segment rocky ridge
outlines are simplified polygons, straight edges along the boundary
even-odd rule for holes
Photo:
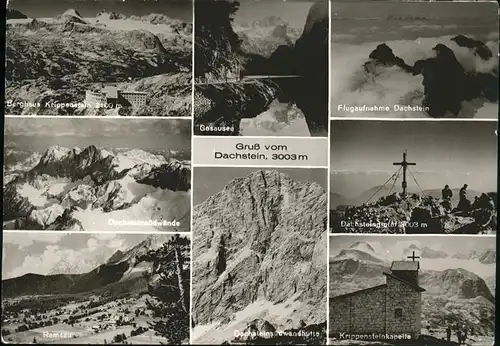
[[[195,207],[193,216],[195,233],[193,252],[195,260],[193,267],[193,323],[198,326],[220,321],[223,325],[235,323],[235,314],[261,302],[280,304],[294,298],[295,309],[289,313],[288,320],[279,321],[271,316],[264,317],[254,312],[255,318],[261,318],[277,329],[282,330],[323,323],[326,319],[322,307],[326,300],[325,264],[326,248],[326,193],[317,183],[296,182],[278,171],[257,171],[247,176],[233,180],[221,191]],[[241,210],[237,215],[227,210]],[[249,326],[252,321],[245,319]],[[297,324],[300,319],[303,325]]]
[[[461,110],[463,101],[482,100],[492,102],[498,102],[498,65],[488,73],[477,71],[466,71],[451,49],[445,45],[440,43],[433,48],[436,57],[416,61],[413,65],[409,65],[401,58],[395,55],[390,47],[384,43],[378,45],[369,55],[369,61],[364,64],[364,68],[367,73],[376,74],[377,68],[397,66],[411,75],[423,75],[424,97],[422,105],[430,117],[436,118],[451,117],[457,117]],[[492,51],[483,42],[469,38],[463,35],[457,35],[450,40],[458,45],[472,50],[473,54],[485,61],[490,61],[494,59]]]
[[[148,208],[142,205],[143,212],[163,219],[164,209],[171,210],[169,204],[179,202],[178,211],[170,210],[180,217],[189,210],[182,210],[189,201],[188,192],[190,188],[190,166],[173,159],[169,159],[137,149],[117,154],[92,146],[83,149],[75,148],[71,149],[53,146],[44,153],[36,165],[5,185],[3,190],[4,196],[3,203],[4,229],[84,229],[81,217],[77,217],[78,212],[86,210],[99,210],[104,213],[126,209],[146,203],[154,203]],[[153,195],[158,201],[149,201]],[[169,196],[174,199],[168,201]]]
[[[424,196],[417,194],[410,194],[406,197],[402,197],[398,192],[380,198],[376,201],[357,206],[342,206],[330,211],[330,227],[333,232],[348,233],[412,233],[416,234],[435,233],[466,234],[491,233],[496,231],[496,220],[497,200],[496,193],[481,194],[472,204],[470,208],[466,211],[455,208],[451,210],[446,209],[446,202],[430,195]]]

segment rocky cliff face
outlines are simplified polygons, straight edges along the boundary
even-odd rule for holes
[[[491,302],[494,303],[495,299],[491,293],[490,290],[483,279],[477,275],[464,269],[450,269],[440,272],[436,272],[424,273],[421,277],[420,284],[424,287],[431,293],[438,294],[449,297],[455,297],[459,299],[472,299],[478,297],[482,297]]]
[[[286,316],[270,316],[264,317],[255,310],[252,315],[262,318],[281,330],[292,328],[300,320],[306,325],[325,322],[324,306],[326,297],[326,193],[317,183],[296,182],[278,171],[257,171],[245,177],[233,180],[221,191],[194,208],[194,234],[193,255],[194,261],[193,292],[193,321],[197,326],[219,321],[226,325],[235,322],[234,314],[262,301],[277,305],[295,297],[296,308]],[[285,322],[277,322],[284,317]],[[238,209],[238,213],[231,212]]]
[[[189,226],[189,214],[190,166],[175,160],[136,149],[118,153],[112,153],[92,145],[82,150],[78,148],[69,149],[56,146],[50,148],[42,155],[38,164],[19,175],[4,186],[3,210],[4,216],[4,227],[8,229],[76,229],[85,230],[88,225],[102,230],[110,226],[97,220],[104,213],[119,212],[114,214],[117,219],[156,220],[173,217],[184,223],[182,229]]]

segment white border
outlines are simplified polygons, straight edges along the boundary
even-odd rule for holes
[[[216,168],[254,168],[262,170],[266,170],[273,169],[277,170],[282,169],[328,169],[328,167],[326,166],[285,166],[287,165],[279,166],[271,166],[260,164],[262,165],[228,165],[220,164],[216,165],[212,164],[199,164],[195,165],[192,165],[193,168],[203,167]]]
[[[140,119],[144,120],[148,119],[161,120],[175,119],[176,120],[188,119],[190,120],[193,118],[190,116],[171,116],[173,117],[167,116],[79,116],[57,115],[5,115],[5,118],[32,118],[37,119],[41,118],[60,119],[105,119],[103,120],[110,119],[116,120],[125,119]]]
[[[195,127],[194,120],[195,104],[194,100],[195,90],[195,21],[195,0],[192,0],[192,58],[191,99],[191,158],[190,160],[191,164],[190,171],[191,175],[190,180],[191,185],[190,190],[190,240],[191,238],[190,247],[190,276],[189,291],[190,295],[189,322],[189,345],[193,345],[193,327],[192,323],[193,319],[193,283],[194,253],[193,249],[194,237],[193,227],[194,223],[194,190],[193,186],[194,180],[194,167],[193,163],[194,153],[194,131]]]
[[[327,173],[327,220],[326,229],[327,235],[326,254],[327,258],[326,271],[326,286],[326,337],[325,344],[329,346],[329,334],[330,326],[329,309],[330,287],[329,265],[330,259],[330,177],[331,165],[330,161],[331,155],[330,156],[331,148],[331,138],[332,122],[330,119],[332,99],[331,94],[331,90],[332,78],[331,73],[332,47],[332,1],[328,0],[328,7],[329,28],[328,33],[328,69],[327,73],[329,74],[328,83],[328,129],[327,166],[328,164]]]
[[[131,231],[114,232],[104,231],[84,231],[62,230],[3,230],[4,234],[12,233],[13,234],[23,234],[30,233],[51,234],[51,233],[64,234],[113,234],[118,236],[122,234],[128,235],[132,234],[143,235],[153,234],[158,235],[173,235],[177,234],[191,237],[190,232],[184,232],[162,231],[145,232]]]
[[[329,233],[329,237],[353,236],[366,237],[389,237],[387,236],[394,237],[418,238],[433,237],[448,237],[453,236],[451,237],[474,238],[481,238],[485,237],[496,238],[496,234],[457,234],[429,233],[423,234],[389,233]]]
[[[235,140],[235,141],[249,139],[274,139],[278,140],[283,139],[288,139],[313,140],[317,139],[318,140],[322,140],[327,141],[329,138],[329,136],[319,137],[321,136],[315,137],[306,137],[300,136],[302,137],[296,136],[298,137],[292,136],[240,136],[208,135],[193,135],[193,138],[209,138],[216,139],[231,138]]]

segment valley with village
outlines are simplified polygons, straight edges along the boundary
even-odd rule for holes
[[[72,295],[62,296],[58,295],[28,296],[3,300],[2,340],[8,343],[28,344],[32,343],[75,344],[111,344],[115,343],[140,344],[161,344],[164,339],[151,329],[149,324],[155,317],[153,312],[147,308],[146,300],[154,299],[147,293],[131,295],[125,294],[115,296],[79,295]]]

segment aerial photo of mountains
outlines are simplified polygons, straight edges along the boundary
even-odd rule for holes
[[[112,0],[86,1],[56,0],[48,4],[33,0],[12,0],[8,2],[6,37],[6,74],[5,113],[11,115],[60,115],[103,116],[107,115],[162,116],[191,116],[192,76],[192,2],[185,0],[166,1],[142,0],[116,1]]]
[[[192,344],[326,344],[326,296],[327,224],[326,169],[296,169],[258,170],[254,168],[227,168],[197,167],[194,172],[193,275]]]
[[[339,120],[332,122],[330,161],[330,230],[334,233],[397,233],[486,234],[497,233],[497,121],[476,121],[472,122],[456,121],[373,121]],[[414,164],[406,166],[406,172],[401,164],[406,153],[406,162]],[[406,188],[403,194],[403,183],[406,179]]]
[[[498,6],[497,2],[391,1],[334,1],[332,5],[331,79],[332,117],[419,118],[479,118],[496,119],[498,111]]]
[[[194,57],[195,91],[194,95],[195,135],[254,136],[327,136],[328,122],[328,35],[329,21],[328,1],[256,1],[250,0],[232,1],[228,0],[218,1],[201,0],[195,3],[195,32]]]
[[[456,326],[465,327],[469,332],[465,345],[489,346],[494,344],[495,324],[495,292],[496,254],[494,237],[486,236],[465,237],[413,236],[361,236],[343,235],[330,237],[329,270],[330,274],[329,279],[330,298],[380,285],[385,283],[383,272],[390,273],[391,261],[413,261],[407,256],[418,256],[419,268],[419,286],[426,290],[422,293],[421,317],[421,336],[411,345],[458,345],[457,336],[453,332],[451,342],[446,342],[446,326]],[[330,345],[394,345],[394,343],[345,340],[330,340]]]
[[[7,230],[63,230],[86,231],[170,231],[189,232],[190,228],[191,120],[166,119],[161,121],[148,118],[115,120],[104,118],[11,118],[6,118],[5,128],[3,206],[3,227]]]
[[[65,233],[17,233],[7,232],[3,238],[2,285],[2,342],[23,344],[170,344],[187,344],[189,340],[190,282],[190,237],[174,234],[165,235]]]

